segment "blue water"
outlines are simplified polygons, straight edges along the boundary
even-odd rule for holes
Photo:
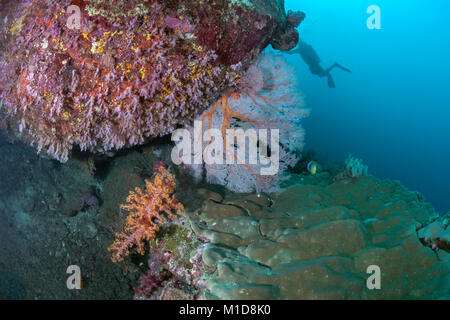
[[[336,61],[352,70],[351,74],[338,70],[332,70],[337,89],[328,88],[326,79],[311,75],[307,66],[298,55],[288,56],[289,61],[296,65],[307,105],[311,108],[312,114],[304,123],[306,134],[306,149],[314,149],[330,160],[342,163],[348,154],[361,158],[369,167],[369,173],[379,177],[399,180],[410,189],[421,192],[440,213],[450,210],[450,9],[449,0],[411,0],[407,1],[395,0],[349,0],[345,1],[327,0],[286,0],[286,10],[300,10],[306,13],[307,17],[300,27],[300,36],[315,48],[322,60],[322,67],[326,68]],[[370,5],[378,5],[381,10],[381,30],[368,30],[366,23],[369,16],[366,11]]]

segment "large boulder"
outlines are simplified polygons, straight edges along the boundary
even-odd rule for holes
[[[44,153],[63,162],[67,161],[74,147],[87,151],[103,153],[143,143],[153,137],[169,133],[178,126],[187,124],[235,83],[241,73],[270,42],[276,49],[289,50],[297,44],[298,33],[295,29],[302,17],[291,13],[288,18],[285,13],[283,0],[222,0],[206,1],[158,0],[146,1],[140,0],[86,1],[14,0],[0,2],[0,128],[9,132],[11,136],[27,141]]]
[[[291,178],[293,184],[280,193],[267,196],[254,194],[244,195],[207,193],[199,210],[189,214],[192,228],[197,235],[209,241],[203,254],[203,263],[212,271],[208,278],[209,297],[224,299],[429,299],[447,298],[450,291],[450,256],[448,248],[428,245],[422,238],[432,237],[433,223],[438,216],[427,202],[416,193],[409,191],[397,182],[379,180],[369,175],[329,184],[330,176],[324,173],[313,177],[295,176]],[[374,271],[367,272],[370,266],[379,266],[381,274],[381,289],[371,289],[365,284]],[[443,234],[446,224],[439,223],[439,234]]]

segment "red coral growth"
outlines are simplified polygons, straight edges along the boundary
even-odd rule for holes
[[[137,187],[134,192],[132,190],[126,200],[127,204],[122,204],[120,208],[129,212],[124,229],[124,233],[117,233],[115,242],[108,249],[112,254],[112,262],[119,262],[123,260],[124,256],[128,255],[133,246],[137,248],[137,253],[144,254],[145,248],[145,243],[155,237],[155,233],[159,230],[160,225],[164,222],[163,214],[169,219],[175,218],[184,208],[173,195],[175,191],[176,186],[173,175],[168,173],[166,168],[161,166],[155,177],[153,182],[146,180],[146,187],[145,191]]]
[[[216,10],[225,16],[219,20],[211,11],[208,7],[200,3],[193,5],[197,11],[200,19],[196,25],[195,34],[200,45],[211,50],[214,50],[223,64],[231,66],[240,62],[247,66],[254,49],[258,47],[260,52],[270,43],[271,37],[277,26],[276,20],[269,15],[256,12],[241,4],[232,3],[232,1],[225,1],[220,4],[214,3],[215,6],[221,8]]]

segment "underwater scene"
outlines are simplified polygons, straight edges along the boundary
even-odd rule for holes
[[[341,0],[0,0],[0,300],[181,300],[195,306],[198,300],[450,300],[450,80],[450,3],[445,0]],[[202,310],[193,308],[191,314],[206,316]],[[177,314],[189,314],[188,305]],[[268,315],[269,309],[252,310]]]

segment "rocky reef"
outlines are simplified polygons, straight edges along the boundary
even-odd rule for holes
[[[278,50],[288,50],[294,47],[299,39],[296,27],[301,20],[294,14],[286,15],[283,0],[261,0],[239,1],[226,0],[202,1],[160,0],[68,1],[21,0],[0,2],[0,27],[0,127],[9,132],[10,136],[28,142],[40,152],[63,162],[67,161],[73,148],[96,153],[103,153],[141,144],[152,138],[169,133],[176,127],[188,124],[234,84],[241,70],[245,70],[270,43]]]
[[[127,214],[119,209],[132,189],[145,187],[145,179],[150,179],[161,162],[169,163],[170,147],[164,140],[149,146],[144,146],[105,160],[84,159],[77,156],[64,165],[56,161],[39,158],[33,152],[0,139],[0,172],[4,178],[0,191],[0,241],[0,296],[9,299],[194,299],[212,298],[229,299],[403,299],[448,298],[450,266],[448,231],[448,215],[438,215],[420,194],[408,190],[398,182],[377,179],[372,176],[348,177],[337,181],[334,175],[322,172],[315,175],[291,174],[278,194],[237,194],[209,184],[195,184],[181,167],[169,166],[169,170],[175,174],[177,183],[176,197],[186,208],[180,217],[162,225],[160,231],[145,247],[145,255],[131,253],[122,263],[113,263],[108,248],[125,225]],[[66,290],[66,268],[73,264],[80,266],[84,284],[81,290]],[[378,265],[381,270],[381,290],[368,290],[366,285],[368,265]]]

